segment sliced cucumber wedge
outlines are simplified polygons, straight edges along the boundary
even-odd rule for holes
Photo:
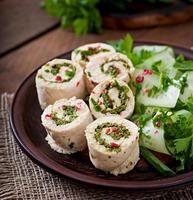
[[[167,90],[165,91],[157,91],[156,95],[150,96],[149,93],[153,88],[154,87],[160,88],[160,76],[154,73],[150,75],[145,75],[143,76],[143,70],[136,69],[134,74],[135,82],[137,79],[137,77],[141,77],[142,75],[144,78],[143,82],[138,84],[139,85],[141,86],[141,90],[139,92],[136,97],[136,102],[140,104],[142,104],[146,106],[152,106],[170,108],[174,108],[177,102],[178,98],[180,94],[180,89],[176,86],[172,85],[168,86]]]
[[[183,102],[186,103],[189,97],[193,97],[193,71],[192,72],[188,72],[184,73],[187,74],[187,82],[186,80],[187,85],[184,89],[184,91],[181,95],[180,93],[179,99]]]
[[[153,123],[153,119],[150,119],[143,128],[142,131],[143,135],[142,133],[140,137],[140,142],[141,146],[145,147],[154,151],[170,155],[170,154],[167,149],[165,143],[164,136],[164,132],[163,128],[161,128],[155,127]]]
[[[173,67],[175,63],[175,59],[174,58],[171,54],[171,50],[168,48],[165,49],[165,50],[158,53],[147,59],[142,63],[138,65],[134,66],[137,68],[142,69],[153,69],[154,64],[160,62],[158,67],[156,68],[160,71],[159,72],[167,73],[168,77],[173,78],[176,76],[177,70]]]
[[[170,47],[163,45],[140,45],[142,46],[138,46],[134,47],[133,52],[137,54],[138,55],[140,55],[142,51],[146,51],[151,52],[154,54],[159,53],[162,51],[168,50],[167,51],[173,58],[174,56],[174,50]]]

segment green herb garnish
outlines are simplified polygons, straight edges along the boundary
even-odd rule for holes
[[[155,72],[159,73],[159,67],[161,66],[162,62],[160,59],[159,61],[157,61],[154,63],[153,64],[151,67],[151,69]]]
[[[185,89],[188,85],[187,82],[187,78],[188,74],[184,74],[184,76],[183,74],[179,80],[180,88],[180,93],[183,94]]]
[[[187,111],[183,110],[179,111],[174,114],[169,118],[168,119],[165,124],[164,127],[165,134],[164,134],[166,146],[168,150],[172,155],[179,163],[176,169],[178,171],[184,170],[186,167],[186,169],[190,169],[192,167],[193,163],[193,115]]]
[[[127,55],[128,58],[131,59],[132,63],[135,65],[137,65],[141,63],[146,59],[152,56],[152,52],[146,50],[142,50],[139,55],[133,52],[133,39],[130,34],[127,34],[124,39],[123,39],[116,41],[109,41],[109,44],[113,46],[117,51],[122,53],[126,55]]]
[[[85,34],[85,33],[89,32],[93,32],[100,33],[101,31],[102,22],[100,13],[97,7],[99,0],[91,0],[87,1],[71,0],[72,1],[66,0],[44,0],[43,8],[44,6],[44,8],[50,15],[58,17],[61,21],[61,26],[64,28],[72,27],[75,31],[77,35]]]
[[[184,56],[183,55],[179,55],[176,59],[176,63],[174,65],[175,68],[181,71],[193,71],[193,61],[191,60],[185,60]]]

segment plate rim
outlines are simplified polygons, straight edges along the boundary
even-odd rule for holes
[[[15,122],[14,115],[15,103],[17,102],[17,98],[23,87],[26,83],[37,71],[42,65],[41,65],[36,68],[27,76],[26,76],[17,89],[12,102],[11,107],[9,114],[9,119],[12,132],[17,142],[22,149],[25,154],[31,159],[46,170],[54,172],[63,176],[89,184],[114,188],[126,189],[135,190],[141,190],[145,189],[149,191],[152,190],[157,190],[175,187],[182,185],[189,184],[193,181],[193,170],[185,173],[178,175],[179,179],[175,180],[177,176],[171,177],[166,177],[160,180],[142,181],[137,181],[115,180],[108,180],[104,178],[95,177],[83,174],[80,173],[61,165],[48,157],[46,158],[46,154],[38,155],[32,151],[30,147],[32,145],[29,143],[26,144],[26,138],[21,138],[16,127]],[[134,44],[151,44],[166,45],[171,46],[175,48],[181,49],[188,52],[193,56],[193,52],[189,49],[185,47],[170,43],[158,42],[154,40],[135,40]],[[63,56],[71,53],[71,50],[66,52],[52,58],[59,58]],[[167,182],[169,178],[170,182]]]

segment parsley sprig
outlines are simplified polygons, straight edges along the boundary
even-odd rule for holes
[[[84,33],[91,32],[100,33],[102,24],[101,17],[100,13],[96,6],[99,1],[100,0],[44,0],[43,7],[50,15],[57,17],[61,20],[61,25],[63,28],[67,28],[72,27],[75,31],[77,35],[86,34]]]
[[[185,169],[189,169],[192,167],[193,163],[193,115],[187,111],[183,110],[185,111],[179,111],[170,117],[165,124],[164,127],[165,135],[164,133],[165,138],[166,146],[169,151],[172,155],[179,163],[177,167],[176,166],[176,171],[180,171]],[[180,114],[177,113],[181,112],[180,113]]]

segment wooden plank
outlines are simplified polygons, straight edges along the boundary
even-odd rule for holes
[[[52,17],[48,16],[40,7],[41,0],[26,0],[21,2],[20,0],[3,0],[5,1],[0,1],[0,22],[1,26],[0,33],[1,42],[0,49],[0,54],[2,54],[8,51],[10,51],[10,49],[14,48],[28,40],[40,34],[41,33],[46,31],[58,24],[57,20]]]
[[[104,41],[109,40],[118,39],[124,36],[128,31],[119,31],[105,30],[102,35],[97,35],[91,34],[76,38],[73,33],[69,30],[64,31],[59,28],[39,38],[25,46],[3,57],[0,61],[0,79],[1,83],[0,88],[0,92],[14,92],[25,76],[38,66],[56,56],[82,44],[99,41]],[[193,46],[193,39],[192,35],[193,29],[193,21],[187,22],[189,23],[178,25],[159,28],[147,29],[135,30],[129,31],[134,37],[136,39],[142,39],[155,40],[161,42],[171,43],[183,46],[189,47]]]

